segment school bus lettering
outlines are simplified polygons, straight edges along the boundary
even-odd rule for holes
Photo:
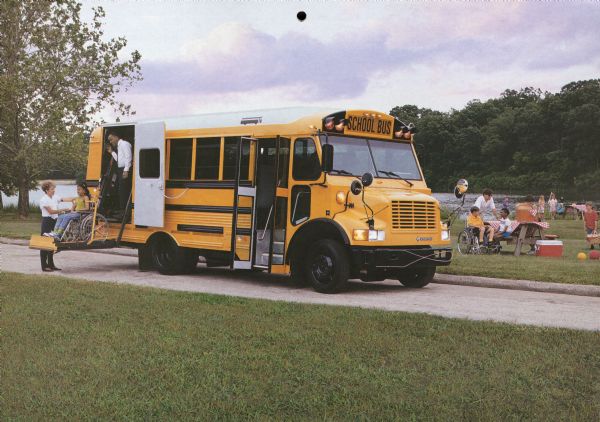
[[[423,287],[432,280],[437,265],[449,265],[452,256],[447,225],[441,223],[439,206],[427,186],[412,143],[412,129],[391,115],[371,110],[344,110],[307,114],[304,108],[294,109],[253,111],[245,115],[220,113],[181,118],[110,124],[96,128],[91,134],[86,178],[92,191],[93,214],[66,231],[61,240],[40,236],[32,236],[30,247],[54,251],[97,248],[128,247],[137,249],[140,269],[154,269],[166,275],[196,271],[200,256],[207,267],[223,266],[232,269],[250,269],[305,278],[318,292],[334,292],[343,289],[349,279],[368,281],[395,279],[409,287]],[[133,164],[130,171],[133,184],[127,207],[123,210],[119,199],[118,167],[106,144],[109,133],[132,144]]]

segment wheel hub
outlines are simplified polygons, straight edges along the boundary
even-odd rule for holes
[[[334,264],[332,258],[326,255],[320,254],[315,257],[313,261],[312,270],[314,276],[317,280],[322,281],[331,279],[334,271]]]

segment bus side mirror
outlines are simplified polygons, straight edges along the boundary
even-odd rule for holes
[[[333,156],[334,150],[333,145],[329,144],[326,144],[322,145],[322,171],[326,173],[330,173],[333,168]]]
[[[459,199],[463,197],[467,191],[468,189],[468,181],[464,179],[460,179],[457,183],[454,189],[454,193],[455,197]]]

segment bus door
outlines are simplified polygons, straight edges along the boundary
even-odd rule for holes
[[[256,207],[256,197],[255,172],[254,167],[256,162],[255,158],[257,147],[257,139],[242,136],[239,140],[237,154],[237,165],[235,179],[233,212],[232,231],[232,268],[247,269],[251,269],[254,246],[253,238],[254,218]]]
[[[135,124],[134,165],[135,180],[134,191],[134,223],[141,226],[164,227],[164,218],[165,160],[165,126],[163,121],[157,122]]]
[[[285,229],[287,206],[287,192],[289,153],[290,139],[278,137],[267,139],[259,139],[257,144],[256,165],[256,201],[254,239],[254,266],[271,270],[273,265],[283,265],[285,249]]]

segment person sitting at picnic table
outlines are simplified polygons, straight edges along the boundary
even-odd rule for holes
[[[509,238],[512,232],[511,228],[512,222],[508,217],[510,213],[507,208],[502,208],[500,211],[500,217],[499,222],[500,224],[497,232],[495,233],[494,238],[498,240],[503,239]]]
[[[476,200],[473,206],[478,208],[483,217],[489,217],[490,211],[496,219],[498,216],[493,198],[493,193],[491,189],[485,188],[482,193]]]
[[[587,236],[597,235],[598,231],[598,216],[597,212],[593,207],[592,202],[587,202],[585,210],[583,212],[583,218],[585,231]],[[594,244],[590,244],[590,249],[594,249]]]
[[[468,227],[473,228],[475,233],[479,238],[479,242],[483,244],[484,246],[493,241],[494,235],[494,229],[490,226],[484,224],[483,220],[480,215],[480,211],[478,207],[474,206],[470,209],[470,213],[467,219],[467,223]],[[485,234],[488,237],[484,238]]]
[[[516,213],[515,217],[517,221],[522,222],[536,222],[537,220],[538,209],[534,204],[534,200],[533,196],[529,195],[524,199],[524,201],[516,205]]]

